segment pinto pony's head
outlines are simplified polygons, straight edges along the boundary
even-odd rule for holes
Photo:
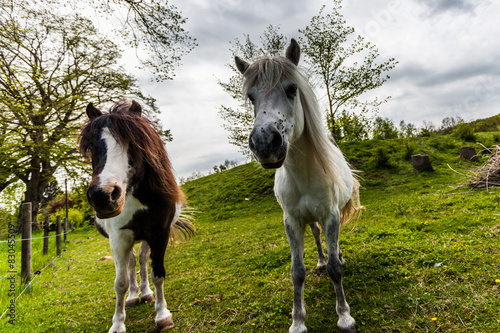
[[[87,159],[91,160],[93,169],[92,180],[87,190],[87,198],[90,204],[94,209],[98,218],[105,219],[119,215],[124,207],[126,195],[140,182],[146,183],[148,189],[162,195],[173,197],[175,201],[182,201],[183,195],[177,186],[163,142],[149,120],[143,117],[141,105],[135,101],[122,101],[112,106],[109,113],[103,113],[91,103],[87,107],[86,112],[89,119],[82,127],[79,136],[80,153]]]

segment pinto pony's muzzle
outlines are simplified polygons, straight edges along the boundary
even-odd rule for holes
[[[98,218],[105,219],[117,216],[121,213],[125,202],[125,197],[122,190],[119,186],[115,185],[107,185],[101,186],[91,183],[87,190],[87,198],[89,203],[93,207]]]
[[[255,126],[249,137],[249,147],[258,162],[266,169],[277,168],[282,166],[286,156],[287,150],[287,142],[284,138],[283,134],[273,125],[266,126]]]

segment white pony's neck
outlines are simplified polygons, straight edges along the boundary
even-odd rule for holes
[[[290,172],[305,180],[311,177],[321,177],[326,182],[338,186],[341,192],[350,192],[352,185],[345,182],[345,180],[350,178],[351,171],[342,153],[338,147],[329,140],[326,129],[322,121],[322,115],[317,104],[316,97],[307,80],[300,75],[297,75],[297,82],[298,87],[297,100],[294,107],[294,127],[297,132],[289,139],[290,147],[285,161],[283,166]]]

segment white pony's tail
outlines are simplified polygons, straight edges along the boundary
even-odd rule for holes
[[[359,182],[354,176],[353,180],[354,180],[352,193],[351,197],[345,206],[341,209],[340,213],[341,221],[341,228],[347,224],[354,219],[358,220],[361,214],[361,210],[365,208],[360,204],[359,190],[360,186]]]

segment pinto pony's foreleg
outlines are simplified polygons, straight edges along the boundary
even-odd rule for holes
[[[325,254],[323,250],[321,239],[321,231],[317,222],[309,225],[312,233],[314,237],[318,253],[318,263],[316,267],[316,271],[317,275],[319,275],[326,270],[326,258]]]
[[[152,303],[156,301],[153,295],[153,291],[150,288],[148,277],[148,264],[150,251],[150,247],[146,241],[143,241],[140,246],[139,251],[140,276],[140,284],[141,298],[141,302],[145,302]]]
[[[355,325],[355,320],[350,315],[350,308],[345,298],[342,281],[344,261],[340,249],[339,245],[340,225],[341,227],[340,213],[337,211],[331,214],[324,222],[324,228],[328,254],[327,272],[333,282],[336,295],[336,311],[339,317],[337,325],[341,333],[352,333],[356,332]]]
[[[139,287],[137,282],[136,269],[136,250],[132,247],[129,258],[129,276],[130,282],[129,289],[129,293],[127,298],[125,307],[128,308],[132,307],[139,303],[139,294],[138,296]]]
[[[293,304],[292,317],[293,321],[289,331],[291,333],[304,333],[308,330],[305,325],[306,313],[304,303],[304,285],[306,274],[306,268],[304,262],[304,237],[305,227],[300,224],[300,221],[285,216],[285,231],[290,245],[292,262],[291,275],[294,288]]]
[[[152,280],[155,287],[155,295],[156,299],[155,303],[156,317],[155,321],[157,325],[157,332],[161,332],[168,329],[174,327],[174,323],[172,319],[172,313],[167,309],[166,302],[164,296],[164,291],[163,287],[164,281],[164,277],[155,276],[154,269],[151,274],[152,276]]]
[[[112,320],[113,324],[108,333],[124,333],[126,330],[124,322],[126,317],[125,310],[125,296],[130,283],[129,268],[130,256],[133,245],[133,237],[121,237],[119,236],[115,238],[110,238],[110,244],[114,260],[116,273],[114,288],[116,295],[116,301],[115,312]]]
[[[151,272],[152,279],[155,289],[155,304],[156,316],[155,320],[157,327],[157,333],[174,327],[174,325],[171,312],[167,308],[165,299],[163,286],[165,278],[165,273],[164,258],[165,252],[168,242],[169,233],[165,232],[162,236],[166,236],[166,238],[161,238],[159,237],[150,244],[151,248],[152,268],[152,274]]]

